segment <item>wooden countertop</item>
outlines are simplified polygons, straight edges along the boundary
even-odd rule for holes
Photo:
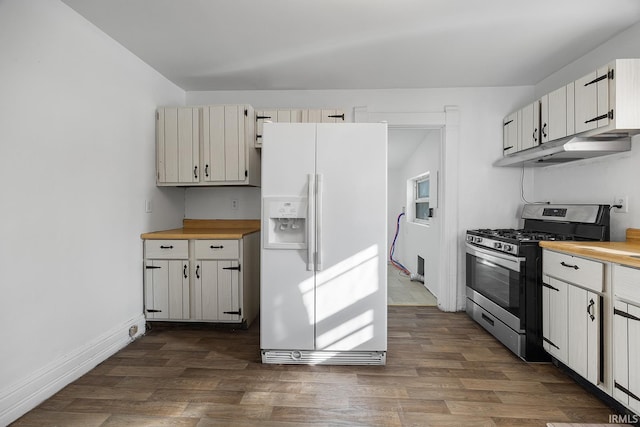
[[[625,265],[640,268],[640,229],[635,229],[629,228],[626,232],[626,241],[622,242],[592,242],[542,241],[538,244],[542,247],[566,253]]]
[[[241,239],[243,236],[260,231],[260,220],[206,220],[184,219],[182,228],[150,232],[141,234],[141,239]]]

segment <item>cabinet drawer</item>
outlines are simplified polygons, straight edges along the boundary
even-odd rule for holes
[[[640,306],[640,270],[638,269],[618,265],[614,265],[613,270],[613,281],[614,295],[619,298],[626,300]]]
[[[145,257],[148,259],[188,259],[188,240],[145,240],[144,244],[145,246]]]
[[[195,240],[195,259],[239,259],[239,240],[221,240]]]
[[[543,275],[547,275],[591,290],[595,292],[603,292],[604,286],[604,264],[600,262],[551,251],[545,250],[543,253]]]

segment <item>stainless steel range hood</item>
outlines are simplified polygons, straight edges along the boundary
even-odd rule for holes
[[[569,138],[560,139],[506,156],[494,162],[494,166],[531,167],[540,167],[617,153],[631,150],[631,137],[626,133],[619,134],[605,134],[597,136],[583,137],[574,136]]]

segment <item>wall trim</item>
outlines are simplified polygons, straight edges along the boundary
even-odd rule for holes
[[[69,384],[88,372],[131,342],[145,332],[145,319],[143,313],[125,322],[118,325],[99,337],[71,352],[58,358],[26,378],[0,391],[0,425],[8,425],[44,401]],[[138,325],[138,333],[133,339],[129,337],[129,328],[134,325]]]
[[[458,185],[460,117],[458,106],[443,106],[443,111],[439,112],[369,112],[366,106],[359,106],[354,108],[354,122],[386,122],[390,127],[413,128],[426,128],[441,129],[440,164],[441,175],[439,179],[441,188],[439,208],[441,221],[440,242],[442,249],[439,265],[439,276],[437,293],[438,307],[444,311],[459,311],[464,310],[465,293],[464,286],[464,281],[459,278],[458,271],[463,271],[458,264],[460,259],[465,259],[459,256],[461,248],[458,230],[459,225],[458,216]]]

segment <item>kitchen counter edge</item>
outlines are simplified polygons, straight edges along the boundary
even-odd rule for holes
[[[626,236],[626,241],[621,242],[567,241],[542,241],[538,244],[544,248],[573,255],[590,258],[602,261],[615,263],[636,268],[640,268],[640,229],[627,229]]]

